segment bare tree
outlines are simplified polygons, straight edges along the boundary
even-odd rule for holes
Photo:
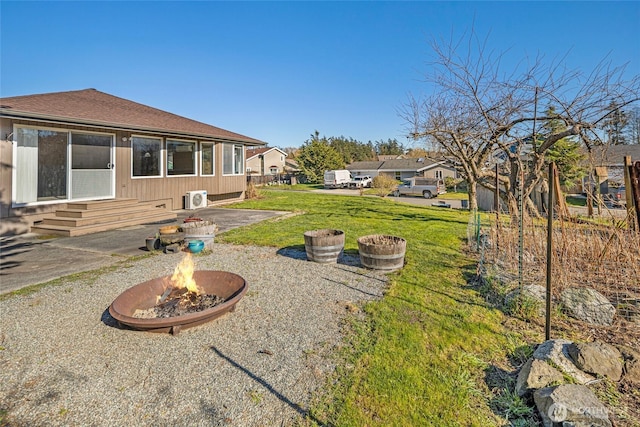
[[[431,44],[435,57],[424,80],[434,88],[431,96],[421,100],[411,96],[401,112],[408,125],[411,137],[439,147],[456,166],[468,184],[471,208],[477,207],[476,191],[478,183],[495,191],[495,162],[503,162],[503,174],[497,177],[502,184],[499,190],[513,213],[517,212],[517,191],[521,187],[529,210],[537,214],[529,196],[542,176],[545,154],[557,141],[570,136],[576,137],[589,148],[602,142],[600,123],[623,108],[640,99],[640,76],[635,76],[626,82],[623,78],[625,67],[612,67],[604,60],[589,74],[563,67],[564,58],[557,62],[546,65],[541,56],[528,63],[523,62],[508,72],[503,71],[502,63],[507,52],[498,53],[487,50],[487,39],[481,40],[472,32],[456,41],[435,41]],[[563,124],[551,132],[540,132],[544,123],[550,120]],[[553,116],[545,115],[551,105],[555,107]]]

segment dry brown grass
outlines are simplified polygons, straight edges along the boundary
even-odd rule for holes
[[[640,351],[640,305],[634,305],[640,303],[640,233],[629,229],[624,221],[589,223],[555,221],[552,236],[553,241],[552,262],[552,285],[553,307],[551,315],[551,338],[562,338],[578,341],[589,342],[597,339],[619,347],[623,346]],[[493,269],[497,279],[508,288],[519,286],[519,229],[517,224],[493,218],[491,222],[489,243],[484,254],[485,264]],[[587,324],[566,316],[559,305],[559,294],[568,287],[590,287],[603,294],[618,308],[612,326],[600,326]],[[523,228],[523,285],[532,284],[546,286],[547,246],[547,225],[545,221],[527,218]],[[640,392],[628,393],[629,387],[635,388],[624,380],[618,383],[604,382],[596,387],[598,395],[614,402],[608,402],[622,415],[616,418],[616,425],[627,426],[638,426],[632,420],[640,420]],[[526,326],[540,332],[544,332],[544,319],[530,319]]]
[[[253,182],[249,182],[247,185],[246,191],[245,195],[247,199],[251,200],[252,199],[258,199],[262,198],[262,197],[256,186]]]
[[[552,236],[552,291],[555,298],[567,287],[591,287],[604,295],[615,304],[633,298],[640,299],[640,233],[629,229],[624,222],[608,223],[584,223],[561,221],[555,221]],[[526,218],[523,229],[523,284],[546,285],[547,247],[547,222]],[[487,259],[493,261],[507,280],[518,281],[519,244],[519,230],[516,224],[492,221],[491,228],[491,245],[487,252]],[[640,334],[640,325],[636,323],[634,328]]]

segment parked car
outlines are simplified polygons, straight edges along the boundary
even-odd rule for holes
[[[611,192],[609,194],[611,201],[613,207],[625,207],[626,205],[626,189],[624,185],[617,188]]]
[[[361,176],[355,176],[349,183],[349,187],[352,188],[366,188],[364,187],[370,188],[372,184],[372,180],[371,176],[365,175]]]
[[[347,188],[352,178],[350,172],[347,170],[330,170],[324,172],[324,188]]]
[[[428,199],[446,193],[446,188],[443,180],[415,177],[403,180],[402,184],[398,186],[394,192],[394,196],[405,195],[419,195]]]

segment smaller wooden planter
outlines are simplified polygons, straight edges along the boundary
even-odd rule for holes
[[[358,245],[361,263],[364,266],[371,269],[391,271],[399,269],[404,266],[404,259],[406,248],[406,240],[400,237],[385,235],[370,235],[358,238]]]
[[[214,222],[207,220],[201,220],[197,221],[191,221],[182,225],[182,228],[185,234],[185,241],[202,240],[206,249],[213,249],[213,246],[215,234],[218,230],[218,226]]]
[[[344,247],[345,235],[342,230],[325,229],[315,230],[304,232],[305,249],[308,260],[320,263],[336,263],[338,258]]]

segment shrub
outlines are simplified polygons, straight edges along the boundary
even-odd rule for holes
[[[398,183],[395,179],[389,176],[385,175],[378,175],[373,178],[372,182],[372,186],[375,190],[376,195],[381,197],[385,197],[388,195],[397,187]]]
[[[256,186],[253,182],[249,182],[247,185],[245,196],[246,196],[246,199],[257,199],[261,198],[261,196]]]

